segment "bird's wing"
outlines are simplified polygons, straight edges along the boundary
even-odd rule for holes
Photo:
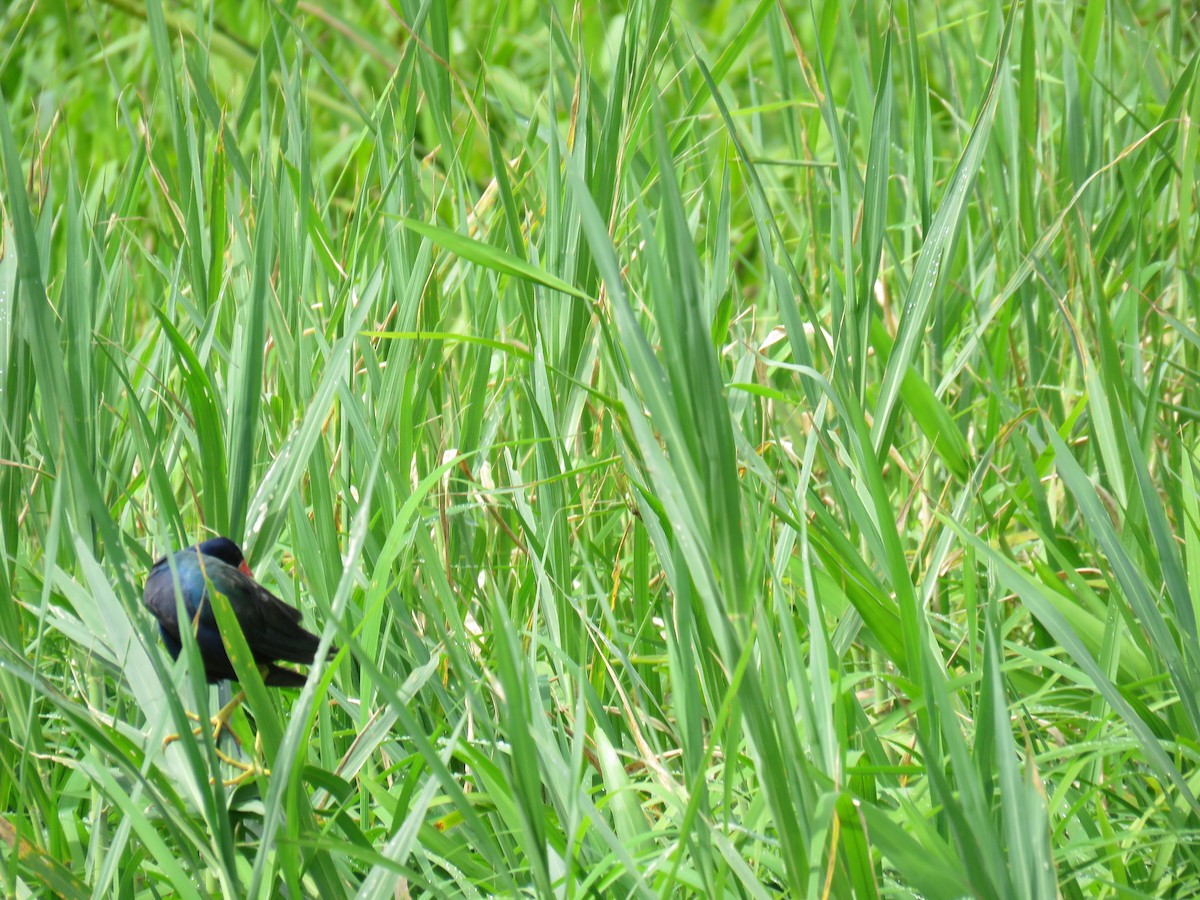
[[[320,639],[300,626],[301,612],[283,601],[254,580],[236,569],[218,560],[205,559],[205,568],[209,579],[217,590],[228,597],[250,649],[256,658],[263,660],[281,660],[306,664],[311,663]],[[211,610],[206,603],[202,615],[212,616]]]
[[[265,627],[279,621],[299,622],[302,616],[299,610],[285,603],[256,581],[239,570],[219,560],[209,557],[201,557],[204,574],[217,590],[227,597],[236,616],[248,638],[252,636],[252,629]]]

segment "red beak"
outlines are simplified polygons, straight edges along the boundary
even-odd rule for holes
[[[239,566],[239,571],[248,577],[253,578],[253,574],[247,563],[243,560]]]

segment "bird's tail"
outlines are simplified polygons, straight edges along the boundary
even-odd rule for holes
[[[264,679],[264,685],[270,687],[301,687],[307,682],[307,675],[289,668],[272,663],[268,663],[265,668]],[[332,657],[339,649],[331,644],[327,658]],[[314,660],[310,659],[302,662],[310,663]]]
[[[252,642],[252,648],[256,655],[263,658],[307,665],[313,663],[321,638],[298,625],[287,623],[273,623],[255,636]]]
[[[307,675],[272,663],[268,665],[264,677],[264,684],[269,687],[299,688],[304,686],[307,680]]]

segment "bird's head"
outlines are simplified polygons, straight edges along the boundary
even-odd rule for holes
[[[236,543],[226,537],[218,537],[204,541],[197,546],[197,550],[203,555],[218,559],[239,570],[248,577],[253,577],[252,573],[245,560],[243,553]]]

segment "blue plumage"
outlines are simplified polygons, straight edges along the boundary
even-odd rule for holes
[[[278,665],[276,661],[312,664],[320,639],[300,625],[301,613],[273,595],[254,580],[238,545],[226,538],[214,538],[175,553],[173,557],[184,607],[194,632],[208,681],[234,680],[236,676],[225,649],[208,597],[206,579],[222,594],[228,598],[255,660],[265,668],[264,681],[268,686],[298,687],[305,683],[306,675]],[[156,562],[148,575],[144,591],[143,602],[158,620],[164,644],[173,658],[182,650],[172,571],[166,556]]]

